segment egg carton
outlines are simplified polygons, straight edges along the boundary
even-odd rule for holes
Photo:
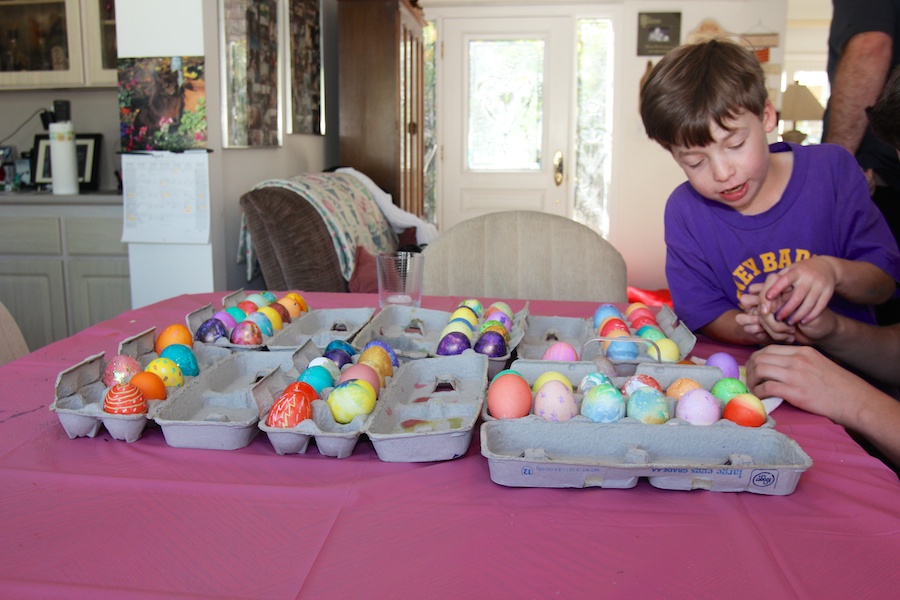
[[[260,405],[252,393],[253,385],[277,368],[295,379],[311,360],[322,354],[310,339],[294,352],[234,352],[210,369],[201,371],[197,381],[183,389],[177,398],[161,403],[152,418],[161,428],[167,444],[174,447],[230,450],[242,448],[249,444],[259,432],[257,423],[268,407]]]
[[[382,394],[364,431],[372,443],[380,460],[388,462],[424,462],[449,460],[464,455],[470,446],[475,424],[484,403],[489,360],[487,356],[468,350],[460,355],[428,358],[403,364]]]
[[[390,346],[402,362],[424,358],[437,357],[436,350],[443,330],[450,320],[451,312],[404,306],[385,306],[357,335],[353,341],[354,347],[361,350],[368,343],[374,340],[382,341]],[[506,356],[489,358],[488,376],[491,377],[509,364],[513,354],[524,335],[529,317],[527,304],[522,310],[514,314]]]
[[[729,422],[721,422],[705,427],[696,427],[681,423],[650,425],[635,423],[598,424],[572,420],[555,424],[534,416],[515,420],[495,420],[481,425],[481,452],[488,460],[491,480],[498,484],[513,487],[580,488],[595,487],[614,489],[632,489],[642,477],[655,487],[670,490],[705,490],[723,492],[747,492],[769,495],[789,495],[795,490],[801,475],[812,465],[812,461],[794,440],[772,429],[745,428]]]
[[[621,388],[633,375],[647,375],[654,378],[664,390],[676,380],[685,377],[695,380],[706,390],[710,390],[723,376],[721,370],[713,366],[664,363],[642,363],[636,366],[635,373],[627,376],[606,374],[617,388]],[[588,418],[580,414],[583,395],[578,389],[581,381],[587,375],[598,371],[594,364],[581,361],[573,362],[545,361],[528,359],[517,359],[512,363],[510,368],[516,371],[532,386],[541,375],[549,371],[555,371],[565,375],[574,388],[573,396],[579,413],[570,421],[583,422],[598,426],[606,424],[595,423]],[[538,419],[544,421],[542,417],[531,414],[519,419],[498,419],[490,415],[486,401],[482,410],[482,419],[487,422],[500,420],[517,421],[524,419]],[[683,424],[692,429],[701,429],[706,426],[692,425],[682,420],[673,417],[666,424]],[[773,428],[776,422],[768,413],[766,422],[759,427],[750,429]],[[670,415],[675,415],[676,399],[667,397]],[[763,401],[769,414],[781,401]],[[617,422],[637,424],[641,422],[631,417],[626,417]],[[732,424],[730,420],[720,419],[719,423]],[[651,425],[651,427],[660,427],[663,425]],[[560,425],[565,423],[550,423]]]
[[[590,362],[604,356],[602,342],[616,340],[620,341],[629,340],[637,343],[639,351],[637,358],[630,360],[619,360],[609,359],[616,369],[617,374],[625,376],[635,374],[636,365],[649,362],[659,362],[649,353],[655,349],[655,354],[659,357],[659,350],[654,342],[638,337],[632,329],[630,337],[611,338],[599,336],[593,325],[592,319],[583,319],[571,317],[532,316],[528,318],[527,328],[517,350],[517,358],[540,360],[546,350],[554,343],[562,341],[572,345],[579,354],[581,361]],[[677,344],[679,351],[679,361],[687,358],[696,344],[696,337],[684,324],[679,321],[670,307],[663,305],[656,314],[657,322],[665,335]]]
[[[102,381],[106,365],[105,353],[100,353],[89,357],[58,374],[55,386],[54,398],[49,409],[56,413],[69,438],[86,437],[95,438],[102,425],[114,439],[132,442],[140,439],[152,412],[161,404],[175,398],[199,377],[185,376],[184,386],[167,388],[167,400],[147,400],[148,412],[143,414],[125,415],[107,413],[103,409],[105,396],[109,389]],[[120,341],[117,354],[126,355],[136,359],[141,368],[145,368],[150,362],[158,357],[154,349],[155,327]],[[201,372],[212,367],[230,353],[227,349],[206,347],[202,344],[194,343],[193,348]]]

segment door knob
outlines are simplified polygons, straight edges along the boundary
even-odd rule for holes
[[[553,165],[554,181],[557,187],[562,184],[564,176],[564,166],[563,155],[561,151],[557,151],[554,155],[553,161]]]

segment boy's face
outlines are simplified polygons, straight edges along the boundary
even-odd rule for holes
[[[725,204],[743,214],[754,214],[764,211],[778,200],[760,194],[764,187],[769,167],[769,152],[766,134],[774,129],[776,122],[775,110],[771,103],[767,101],[762,118],[743,110],[736,119],[725,122],[731,131],[724,129],[713,122],[710,126],[713,142],[706,146],[685,147],[673,146],[671,152],[676,161],[683,170],[692,186],[707,199]]]

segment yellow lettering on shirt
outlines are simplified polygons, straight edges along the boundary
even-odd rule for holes
[[[782,248],[775,251],[761,253],[756,257],[751,257],[744,260],[733,270],[732,275],[735,284],[737,299],[753,283],[762,281],[761,275],[777,272],[792,264],[809,258],[814,255],[805,249],[795,248]]]
[[[766,273],[770,273],[775,271],[780,268],[775,258],[775,253],[771,252],[760,254],[759,258],[763,266],[763,271]]]

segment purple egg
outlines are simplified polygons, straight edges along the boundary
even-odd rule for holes
[[[330,359],[341,369],[346,365],[352,363],[352,359],[350,354],[344,350],[339,348],[333,348],[330,350],[326,350],[323,356]]]
[[[469,339],[466,335],[460,332],[453,331],[446,334],[439,342],[436,351],[437,355],[447,356],[460,354],[471,347]]]
[[[203,322],[197,329],[195,336],[195,340],[205,343],[212,343],[221,338],[228,339],[229,333],[225,323],[219,319],[214,317]]]
[[[262,344],[263,338],[262,333],[258,325],[254,322],[245,320],[238,323],[231,332],[230,338],[230,342],[237,345],[258,345]]]
[[[505,340],[501,334],[495,331],[486,331],[479,337],[474,346],[475,351],[493,358],[501,357],[507,355],[507,346]]]
[[[214,313],[212,318],[218,319],[220,321],[225,325],[229,333],[233,328],[237,325],[238,321],[235,316],[225,310],[221,310]],[[243,320],[243,316],[240,320]]]
[[[506,313],[498,309],[496,309],[491,311],[485,315],[485,321],[494,320],[498,321],[504,325],[508,330],[512,330],[512,321]]]
[[[735,358],[729,354],[724,352],[716,352],[708,357],[705,365],[718,367],[723,372],[723,377],[728,378],[739,379],[740,373],[739,366]]]

